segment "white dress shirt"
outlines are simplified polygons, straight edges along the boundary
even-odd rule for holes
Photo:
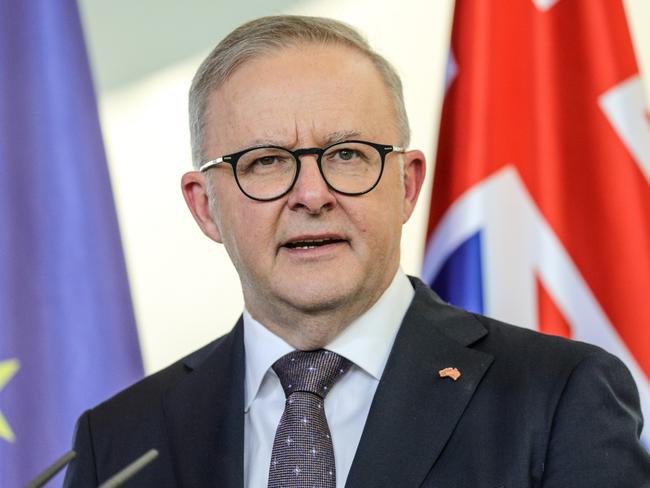
[[[337,487],[344,487],[367,417],[374,395],[401,323],[414,295],[413,288],[403,271],[399,269],[390,285],[375,304],[364,314],[343,330],[326,348],[350,360],[353,364],[349,371],[336,383],[325,399],[325,412],[332,437],[336,468]],[[275,433],[285,405],[285,395],[277,375],[271,368],[274,362],[294,348],[260,324],[245,310],[243,315],[244,321],[245,371],[245,414],[244,485],[248,488],[265,488],[268,484],[268,475],[272,449]]]

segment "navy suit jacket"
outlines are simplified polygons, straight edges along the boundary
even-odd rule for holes
[[[446,305],[418,279],[412,279],[416,295],[405,317],[374,398],[346,484],[349,488],[396,487],[486,488],[509,487],[608,487],[650,487],[650,458],[638,441],[642,424],[637,390],[627,369],[617,358],[594,346],[545,335],[511,326]],[[83,414],[78,423],[74,444],[79,457],[68,468],[65,487],[94,487],[152,447],[160,451],[160,457],[125,485],[137,487],[243,487],[245,361],[241,318],[230,333]],[[439,370],[453,366],[462,373],[458,381],[438,375]]]

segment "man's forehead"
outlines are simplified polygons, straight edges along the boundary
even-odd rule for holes
[[[347,139],[368,137],[375,140],[376,129],[395,116],[389,92],[377,70],[370,60],[353,49],[343,46],[308,46],[285,49],[275,54],[251,60],[238,68],[226,82],[210,94],[206,114],[205,148],[214,152],[218,136],[220,151],[232,151],[257,145],[279,145],[289,148],[306,142],[323,146]]]
[[[259,75],[260,69],[272,65],[275,72],[281,71],[281,76],[287,79],[310,79],[310,75],[316,75],[316,79],[322,79],[333,70],[343,75],[343,70],[355,69],[359,71],[362,69],[373,78],[385,84],[379,71],[370,58],[355,48],[340,44],[324,44],[303,43],[295,45],[287,46],[253,56],[240,63],[228,76],[222,83],[211,91],[211,95],[227,90],[236,92],[241,83],[242,76],[259,91],[267,85],[267,77]],[[365,80],[357,79],[358,84]]]

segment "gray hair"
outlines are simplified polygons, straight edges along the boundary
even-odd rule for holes
[[[282,49],[308,43],[321,44],[338,44],[353,48],[365,55],[375,66],[393,98],[400,145],[407,146],[410,138],[410,131],[404,101],[401,81],[396,71],[386,59],[374,51],[360,33],[347,24],[329,18],[298,16],[268,16],[251,21],[237,28],[221,41],[201,64],[193,79],[189,94],[189,117],[193,164],[198,169],[204,158],[202,145],[203,141],[204,119],[209,95],[227,81],[237,68],[249,60],[274,53]]]

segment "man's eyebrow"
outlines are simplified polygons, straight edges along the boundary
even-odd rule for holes
[[[338,131],[327,134],[323,141],[323,145],[326,146],[354,138],[358,138],[361,134],[359,132],[351,130],[341,130],[343,131]],[[286,147],[290,147],[280,141],[272,139],[260,138],[259,139],[255,139],[249,142],[246,147],[252,148],[252,147],[275,146]]]
[[[356,138],[360,136],[360,133],[352,130],[345,130],[341,131],[338,131],[328,134],[324,140],[324,144],[327,145],[335,144],[352,138]]]
[[[281,146],[281,145],[277,140],[267,139],[255,139],[249,143],[247,147],[251,147],[272,146]]]

